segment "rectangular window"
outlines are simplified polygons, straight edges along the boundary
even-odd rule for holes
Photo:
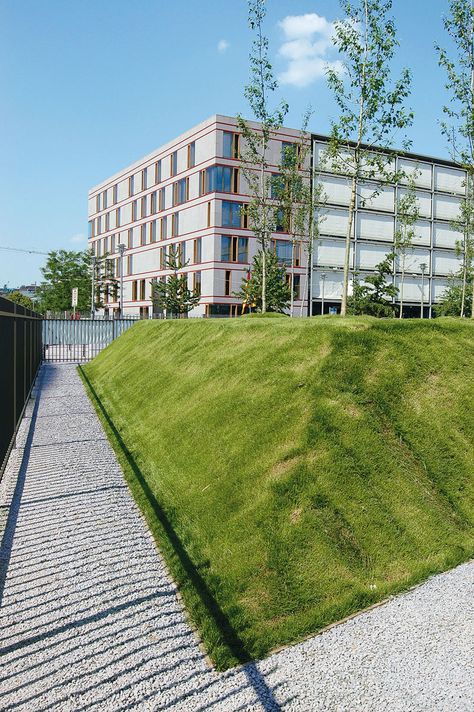
[[[200,271],[198,272],[194,272],[193,275],[193,291],[196,296],[201,296],[201,273]]]
[[[132,282],[132,301],[136,301],[137,299],[137,281],[135,280],[133,281]]]
[[[138,201],[136,200],[132,202],[132,222],[136,221],[138,218]]]
[[[276,240],[272,242],[274,247],[275,253],[280,264],[291,265],[292,261],[292,246],[290,241],[282,240]]]
[[[155,163],[155,184],[160,183],[162,179],[162,163],[161,159]]]
[[[182,204],[188,200],[189,194],[189,178],[184,178],[173,184],[173,206]]]
[[[244,238],[235,236],[221,235],[221,261],[228,262],[237,262],[244,263],[248,262],[248,238]]]
[[[202,259],[202,238],[198,238],[194,240],[193,260],[194,264],[201,263]]]
[[[142,172],[142,190],[143,190],[147,189],[148,185],[147,183],[148,181],[148,169],[146,168],[144,168]]]
[[[146,224],[142,224],[140,228],[140,245],[142,246],[146,244]]]
[[[90,238],[94,236],[94,221],[92,220],[88,222],[88,237]]]
[[[150,203],[150,214],[152,215],[156,214],[157,210],[157,193],[155,190],[155,192],[151,194]]]
[[[165,209],[165,188],[163,188],[159,190],[159,210],[161,211]]]
[[[243,207],[242,203],[226,201],[222,201],[222,226],[238,228],[247,228],[247,216],[243,211]]]
[[[115,253],[116,249],[116,236],[114,235],[112,235],[110,239],[111,244],[110,251],[113,255]]]
[[[235,159],[239,158],[239,134],[231,132],[223,131],[223,157]]]
[[[133,260],[132,255],[128,255],[127,258],[127,274],[130,275],[133,273]]]
[[[164,247],[162,248],[160,248],[160,269],[165,269],[166,267],[166,248]]]
[[[238,169],[227,166],[216,165],[208,168],[201,172],[201,194],[212,192],[238,192],[239,181]]]
[[[188,155],[187,168],[191,168],[195,166],[195,143],[194,141],[188,145]]]
[[[182,267],[183,265],[183,254],[182,243],[177,243],[174,247],[175,251],[175,255],[176,257],[178,266]]]
[[[107,213],[105,215],[105,231],[107,231],[111,228],[109,226],[110,224],[110,215],[111,214]]]
[[[96,219],[97,229],[97,235],[100,235],[102,231],[102,220],[100,216]]]
[[[149,223],[150,227],[150,243],[152,243],[156,242],[156,234],[157,230],[156,229],[156,225],[157,221],[155,220]]]
[[[129,177],[129,197],[133,196],[134,192],[134,177],[133,175]]]
[[[145,196],[141,198],[141,217],[146,217],[147,215],[147,196]]]
[[[128,249],[132,248],[133,246],[133,230],[131,229],[129,229],[127,233],[128,237],[127,244]]]
[[[177,174],[177,151],[174,151],[170,156],[170,176],[173,177]]]
[[[107,190],[104,190],[103,193],[103,200],[102,198],[103,204],[103,209],[107,209]]]
[[[226,270],[225,272],[225,276],[224,291],[225,296],[230,296],[231,294],[231,274],[232,274],[230,270]]]
[[[211,202],[208,202],[207,207],[207,227],[210,227],[211,225]]]
[[[118,200],[118,186],[117,184],[113,186],[113,202],[114,206],[117,202]]]
[[[145,297],[146,283],[145,279],[141,279],[143,280],[140,280],[140,300],[145,300]]]
[[[101,209],[101,196],[99,193],[96,197],[96,212],[99,212]]]
[[[173,213],[171,217],[172,217],[171,226],[171,237],[175,237],[179,235],[179,213]]]
[[[121,215],[120,208],[117,208],[116,213],[116,227],[119,227],[121,224],[121,220],[120,222]]]
[[[160,234],[160,239],[162,240],[167,239],[167,218],[166,216],[161,219]]]

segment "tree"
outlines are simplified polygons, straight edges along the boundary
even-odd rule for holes
[[[302,173],[310,147],[310,138],[306,131],[309,115],[308,113],[305,117],[299,141],[284,148],[282,152],[279,173],[272,178],[272,196],[276,201],[276,221],[291,238],[290,289],[290,316],[293,317],[294,309],[294,274],[297,251],[301,252],[302,246],[308,232],[307,228],[309,221],[310,199],[310,187],[308,183],[308,176]]]
[[[89,312],[91,308],[92,279],[94,273],[95,295],[95,308],[103,307],[102,295],[105,289],[113,289],[115,293],[118,287],[113,271],[113,261],[107,255],[100,258],[94,258],[89,250],[81,251],[72,251],[60,250],[50,252],[46,261],[45,266],[41,269],[44,279],[38,289],[39,307],[41,311],[61,312],[71,310],[72,288],[78,288],[78,298],[77,311],[82,312]]]
[[[401,275],[400,284],[400,305],[399,318],[403,318],[403,304],[406,263],[408,252],[412,250],[413,240],[416,234],[415,226],[420,214],[416,193],[416,187],[415,183],[417,174],[416,172],[409,177],[406,192],[401,196],[397,202],[397,217],[394,244],[394,250],[395,260],[399,263]]]
[[[387,276],[392,274],[394,253],[389,253],[375,268],[375,274],[364,277],[364,283],[355,280],[353,288],[353,293],[348,300],[348,309],[350,314],[357,315],[365,314],[377,317],[393,317],[395,308],[393,302],[398,292],[397,288],[393,283],[387,282]]]
[[[248,16],[249,26],[256,34],[250,55],[250,83],[245,87],[244,94],[256,119],[260,124],[258,129],[252,128],[239,114],[236,119],[244,140],[240,149],[241,171],[246,181],[250,199],[244,209],[248,224],[258,241],[262,260],[262,312],[267,310],[267,291],[266,287],[267,275],[266,263],[270,237],[275,228],[275,217],[274,204],[270,195],[271,177],[267,175],[268,164],[267,157],[268,147],[272,132],[280,128],[288,109],[287,103],[282,102],[273,112],[269,106],[269,97],[277,88],[268,54],[268,40],[263,34],[263,23],[266,13],[265,0],[248,0],[249,12]]]
[[[23,294],[19,290],[15,290],[15,291],[8,293],[7,298],[11,301],[17,304],[30,310],[35,310],[35,306],[33,300],[29,297]]]
[[[457,274],[450,276],[448,286],[442,295],[440,300],[435,307],[435,316],[452,316],[457,317],[463,313],[469,313],[472,309],[472,286],[474,281],[472,268],[468,269],[466,274],[463,266]],[[463,288],[464,283],[468,289]]]
[[[267,250],[265,257],[266,297],[266,311],[273,312],[282,312],[287,308],[291,298],[291,289],[286,280],[286,269],[279,265],[277,257],[273,250]],[[263,312],[263,251],[259,250],[254,257],[251,271],[249,277],[235,296],[243,300],[244,304],[255,307],[257,311]]]
[[[390,149],[396,131],[403,130],[412,123],[413,115],[404,109],[404,103],[410,91],[411,75],[407,68],[402,71],[399,79],[391,84],[391,64],[398,45],[394,20],[389,15],[393,0],[340,0],[346,19],[335,22],[335,35],[334,42],[342,58],[338,68],[329,68],[327,72],[328,84],[334,95],[339,111],[339,118],[332,125],[327,158],[331,163],[332,168],[346,176],[350,184],[350,198],[345,250],[341,315],[346,315],[348,294],[351,241],[358,198],[363,204],[379,193],[384,182],[398,180],[397,176],[392,169],[392,157]],[[374,186],[364,194],[358,192],[360,183],[367,180],[374,181]],[[403,146],[408,148],[408,143],[403,140]]]
[[[446,119],[441,124],[441,129],[448,142],[453,160],[461,165],[467,171],[466,188],[466,196],[461,207],[458,225],[464,233],[463,284],[465,293],[467,276],[472,267],[474,236],[474,54],[474,3],[470,0],[449,0],[449,13],[444,19],[444,27],[449,36],[453,46],[453,56],[440,46],[436,45],[440,66],[445,69],[447,77],[445,86],[450,96],[449,103],[442,108]],[[471,318],[474,318],[474,299],[471,299]],[[460,308],[464,313],[464,302],[462,298]]]
[[[171,270],[171,274],[164,279],[151,282],[152,290],[152,300],[155,311],[166,310],[166,316],[181,318],[199,303],[200,299],[200,294],[196,291],[189,290],[188,285],[188,274],[178,272],[189,263],[182,264],[179,259],[174,250],[171,250],[166,262],[166,269]]]
[[[466,187],[466,193],[460,204],[460,210],[458,218],[451,223],[452,228],[457,231],[462,233],[463,237],[462,241],[456,242],[456,255],[461,257],[462,264],[461,269],[461,299],[460,303],[459,316],[464,317],[468,310],[466,302],[468,283],[472,286],[472,277],[469,282],[469,275],[472,275],[474,252],[474,184],[472,180],[468,180]],[[472,295],[469,297],[471,318],[473,313]]]
[[[71,310],[71,294],[74,287],[78,288],[78,311],[86,311],[90,310],[91,290],[90,259],[88,251],[72,251],[61,250],[50,252],[45,265],[41,270],[44,279],[38,289],[38,297],[41,310],[57,312]]]

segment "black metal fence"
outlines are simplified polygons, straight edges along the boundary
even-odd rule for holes
[[[42,352],[42,316],[18,305],[7,299],[0,297],[0,480],[3,473],[7,459],[14,441],[18,425],[20,421],[41,362]]]
[[[48,319],[43,319],[43,358],[45,362],[68,362],[77,363],[89,361],[116,338],[133,325],[137,323],[137,319],[125,319],[102,320],[82,319],[78,320]]]

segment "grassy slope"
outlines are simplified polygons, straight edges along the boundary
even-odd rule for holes
[[[434,322],[321,319],[246,319],[138,323],[84,369],[129,454],[121,455],[134,493],[142,506],[214,661],[221,667],[264,654],[279,645],[300,639],[329,623],[473,555],[474,545],[474,332],[472,324],[440,319]]]

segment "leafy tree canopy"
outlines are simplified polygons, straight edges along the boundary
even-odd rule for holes
[[[200,295],[197,291],[193,291],[188,288],[188,275],[178,272],[184,265],[181,264],[176,254],[172,251],[166,261],[166,268],[173,272],[165,279],[151,282],[152,288],[152,300],[156,311],[166,310],[167,316],[182,316],[186,314],[200,302]]]
[[[468,271],[466,277],[466,286],[468,287],[463,296],[463,268],[459,273],[451,276],[447,287],[442,296],[440,302],[434,307],[435,316],[452,316],[459,317],[462,311],[466,314],[470,314],[472,310],[472,296],[473,274],[472,270]]]
[[[9,293],[6,297],[7,299],[20,305],[26,308],[31,310],[35,310],[35,306],[31,298],[23,294],[18,290]]]
[[[286,281],[286,272],[285,268],[280,266],[276,255],[273,250],[267,250],[265,255],[266,271],[266,310],[270,312],[282,312],[287,308],[291,298],[291,291],[289,286]],[[262,311],[262,293],[263,257],[262,250],[260,249],[254,257],[250,277],[236,294],[237,297],[243,300],[244,304],[251,306],[258,311]]]
[[[395,308],[392,299],[397,296],[398,290],[396,286],[387,281],[387,276],[392,274],[393,260],[395,256],[391,253],[375,267],[375,273],[364,278],[364,282],[354,281],[353,294],[349,297],[348,304],[348,309],[350,314],[357,315],[365,314],[377,317],[393,317]]]

